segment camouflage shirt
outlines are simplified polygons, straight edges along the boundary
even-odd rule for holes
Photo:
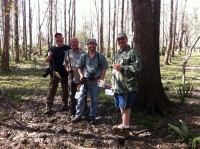
[[[138,87],[138,75],[141,68],[141,65],[139,55],[132,49],[131,49],[129,45],[127,48],[121,51],[118,51],[115,55],[115,60],[114,58],[113,64],[121,64],[121,71],[118,71],[114,69],[112,71],[112,77],[111,79],[113,91],[115,93],[123,93],[127,92],[136,91]]]
[[[78,72],[78,68],[76,66],[82,54],[86,52],[85,51],[81,49],[80,49],[76,52],[73,51],[73,49],[71,49],[66,52],[65,53],[64,62],[63,60],[63,65],[66,65],[67,67],[67,71],[68,71],[72,70],[73,72],[73,82],[77,84],[81,83],[80,82],[80,77]]]

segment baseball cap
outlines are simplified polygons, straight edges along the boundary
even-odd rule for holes
[[[127,38],[127,35],[125,33],[121,32],[122,33],[118,33],[117,38],[117,39],[123,37]]]
[[[89,39],[87,43],[87,44],[94,43],[97,45],[96,39]]]
[[[55,37],[60,36],[64,36],[60,33],[56,33],[54,36]]]

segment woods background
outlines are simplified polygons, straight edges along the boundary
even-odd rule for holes
[[[84,48],[84,46],[88,38],[95,37],[98,41],[98,50],[103,53],[108,57],[112,56],[116,49],[116,33],[123,31],[128,34],[129,42],[133,47],[134,39],[134,19],[133,14],[134,6],[134,2],[129,0],[111,0],[107,1],[103,0],[85,0],[84,2],[80,0],[39,0],[35,1],[25,0],[2,0],[0,3],[1,10],[0,17],[0,57],[2,70],[9,70],[9,62],[13,61],[17,62],[25,60],[31,60],[33,54],[42,55],[45,50],[50,46],[53,45],[53,36],[56,32],[60,32],[64,34],[66,44],[68,44],[71,37],[75,36],[79,38],[81,42],[80,46]],[[190,47],[198,37],[199,33],[200,20],[199,19],[200,7],[197,1],[193,0],[188,1],[186,0],[170,0],[166,1],[161,1],[160,22],[160,53],[166,56],[164,60],[165,64],[169,64],[170,60],[170,56],[174,56],[174,50],[176,49],[180,51],[185,47]]]

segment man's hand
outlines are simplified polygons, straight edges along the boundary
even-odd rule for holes
[[[121,71],[121,64],[115,64],[114,63],[113,68],[119,71]]]
[[[53,54],[53,52],[51,51],[48,52],[48,57],[51,57]]]
[[[53,52],[51,51],[49,51],[47,55],[47,57],[45,57],[45,62],[50,62],[51,58],[52,58]]]

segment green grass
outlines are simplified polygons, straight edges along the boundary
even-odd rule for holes
[[[20,100],[25,99],[32,99],[32,97],[43,92],[47,90],[48,84],[48,78],[45,79],[41,77],[43,73],[46,68],[45,64],[43,67],[43,61],[39,58],[38,65],[36,65],[32,62],[34,61],[28,61],[21,63],[15,64],[13,63],[12,62],[10,68],[12,69],[8,72],[1,72],[0,83],[0,89],[3,90],[3,93],[1,91],[1,95],[2,94],[8,95],[13,101],[14,102],[20,102]],[[40,62],[41,65],[39,65]]]
[[[178,86],[181,82],[182,84],[182,65],[185,59],[185,56],[183,55],[179,55],[176,53],[175,52],[175,57],[172,57],[172,61],[170,65],[164,65],[163,62],[163,56],[160,57],[160,68],[162,80],[163,85],[168,87],[171,88]],[[195,86],[193,87],[199,87],[200,85],[200,67],[199,69],[200,63],[200,52],[194,52],[196,53],[192,53],[192,55],[189,59],[186,69],[186,81],[187,83],[191,83]]]

